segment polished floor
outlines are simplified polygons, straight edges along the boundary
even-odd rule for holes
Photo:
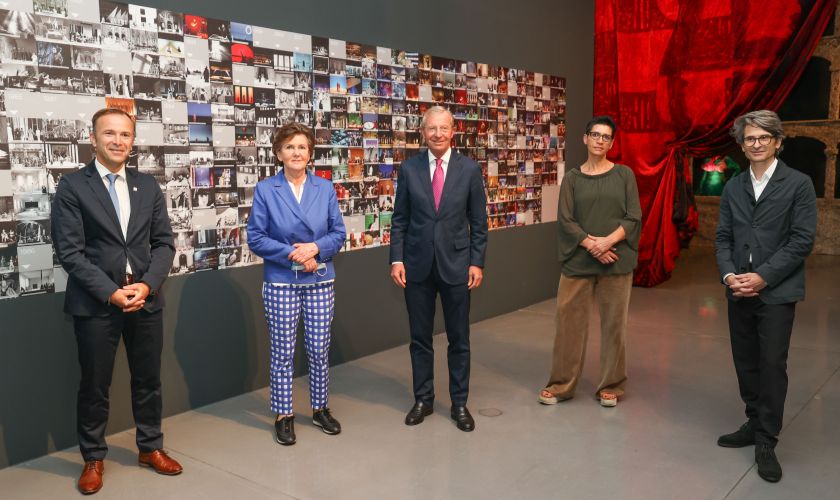
[[[601,408],[591,396],[598,364],[598,337],[591,334],[584,379],[575,398],[552,407],[539,405],[535,398],[547,375],[553,335],[553,300],[472,325],[473,360],[470,405],[478,427],[474,433],[459,432],[448,417],[443,336],[436,337],[438,359],[436,412],[418,427],[407,427],[401,422],[411,402],[408,354],[404,346],[333,368],[330,405],[345,428],[339,436],[327,436],[308,421],[306,378],[295,380],[298,444],[285,448],[274,443],[265,389],[165,419],[166,446],[186,469],[180,477],[163,477],[136,466],[133,431],[111,435],[104,488],[95,498],[220,499],[479,499],[836,499],[840,490],[840,433],[834,432],[840,419],[840,294],[840,258],[815,256],[808,261],[808,300],[799,304],[788,364],[790,380],[784,427],[777,452],[785,472],[781,483],[767,484],[756,475],[751,448],[727,449],[716,447],[716,435],[736,429],[743,421],[727,334],[725,302],[710,253],[696,250],[683,254],[671,281],[654,289],[633,289],[628,354],[630,378],[627,397],[614,409]],[[81,462],[75,448],[0,471],[0,496],[5,499],[73,498]]]

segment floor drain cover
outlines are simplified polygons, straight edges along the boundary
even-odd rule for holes
[[[496,408],[487,408],[485,409],[481,409],[477,412],[481,415],[487,417],[496,417],[502,415],[502,411]]]

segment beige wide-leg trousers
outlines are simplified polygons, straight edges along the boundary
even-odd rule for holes
[[[606,389],[618,396],[623,396],[626,382],[625,335],[632,282],[632,273],[616,275],[576,277],[561,276],[558,288],[556,322],[556,333],[551,374],[546,389],[561,400],[573,397],[583,369],[588,333],[590,308],[594,297],[598,305],[601,324],[600,373],[596,394]]]

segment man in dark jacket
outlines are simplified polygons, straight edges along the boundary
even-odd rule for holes
[[[722,281],[727,286],[728,312],[732,350],[741,396],[745,404],[748,421],[735,432],[721,436],[717,444],[726,447],[741,447],[755,444],[755,458],[759,475],[769,482],[781,480],[782,470],[774,451],[782,425],[787,383],[786,363],[796,303],[805,297],[805,260],[812,250],[816,229],[816,202],[813,184],[809,177],[787,166],[777,158],[784,136],[781,121],[774,111],[753,111],[737,118],[730,132],[742,149],[750,163],[750,168],[727,183],[721,198],[720,217],[716,235],[716,258]]]
[[[481,285],[487,240],[486,198],[480,166],[473,160],[452,151],[450,146],[455,130],[454,118],[447,109],[434,105],[426,111],[420,127],[429,150],[411,157],[401,165],[392,220],[390,256],[392,281],[404,289],[409,321],[415,404],[406,416],[405,425],[418,425],[433,411],[434,391],[433,375],[434,357],[432,337],[436,298],[440,294],[448,342],[449,391],[452,405],[450,415],[460,430],[470,433],[475,427],[475,422],[466,406],[469,389],[470,359],[469,326],[470,292]]]
[[[93,131],[90,138],[95,151],[95,159],[79,171],[63,176],[57,188],[52,208],[52,236],[57,256],[68,275],[64,311],[73,316],[81,374],[77,405],[77,434],[85,466],[78,483],[79,490],[86,495],[101,489],[107,447],[104,436],[109,412],[109,390],[116,351],[121,336],[125,345],[131,373],[132,407],[136,425],[136,440],[139,451],[139,464],[169,475],[181,473],[181,466],[162,450],[160,370],[163,296],[158,292],[171,267],[175,251],[164,198],[154,177],[125,167],[133,145],[135,129],[133,117],[120,109],[106,108],[95,113],[92,119]]]

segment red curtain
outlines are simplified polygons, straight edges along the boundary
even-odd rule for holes
[[[796,83],[834,12],[838,0],[596,0],[595,20],[594,109],[596,115],[607,114],[616,118],[620,133],[609,157],[635,170],[644,218],[634,284],[651,287],[668,279],[681,248],[687,245],[697,228],[697,215],[691,193],[689,156],[714,156],[732,143],[727,131],[737,116],[756,109],[777,109]]]

